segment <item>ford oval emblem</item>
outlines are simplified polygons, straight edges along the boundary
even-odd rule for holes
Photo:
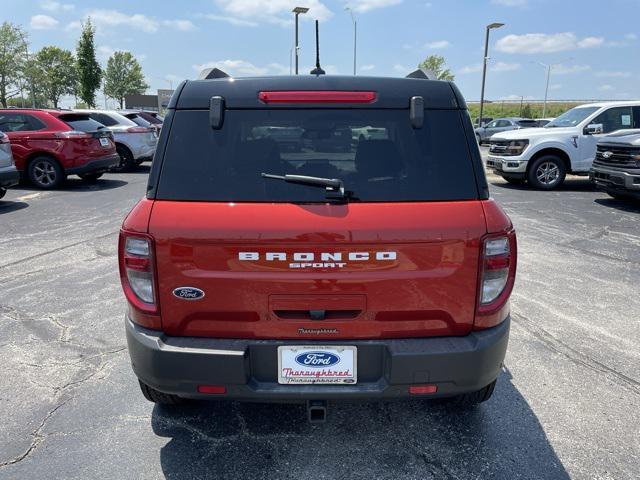
[[[204,291],[200,289],[193,287],[180,287],[173,290],[173,295],[180,299],[189,300],[198,300],[204,297],[205,295]]]
[[[327,352],[306,352],[296,356],[295,361],[302,366],[320,368],[330,367],[339,363],[340,359],[337,355]]]

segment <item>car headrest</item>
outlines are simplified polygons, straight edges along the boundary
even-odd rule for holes
[[[403,163],[399,153],[393,141],[389,140],[364,140],[359,142],[355,157],[355,164],[358,174],[363,178],[369,179],[374,178],[393,177],[397,177],[403,168]]]

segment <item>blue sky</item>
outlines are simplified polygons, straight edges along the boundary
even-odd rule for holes
[[[195,78],[200,67],[216,65],[236,75],[289,74],[289,60],[293,40],[292,5],[312,7],[308,14],[301,16],[301,71],[307,73],[314,61],[313,18],[321,19],[321,58],[323,66],[329,73],[352,74],[353,25],[345,6],[351,6],[358,23],[358,74],[394,76],[405,75],[429,54],[443,54],[467,100],[479,100],[484,26],[494,21],[507,24],[491,34],[487,97],[492,100],[509,99],[540,99],[544,96],[545,68],[538,63],[553,64],[549,96],[553,99],[627,99],[640,97],[640,0],[429,0],[200,0],[184,1],[2,0],[0,4],[0,20],[21,24],[29,34],[32,51],[49,44],[75,49],[81,21],[90,14],[98,29],[96,40],[102,64],[114,50],[128,50],[139,58],[151,89],[168,88],[185,78]]]

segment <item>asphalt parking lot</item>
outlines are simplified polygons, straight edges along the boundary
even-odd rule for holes
[[[120,290],[116,258],[117,233],[123,217],[145,191],[148,167],[144,166],[134,173],[108,175],[93,186],[71,179],[61,191],[41,192],[25,187],[10,189],[0,208],[0,479],[199,478],[368,478],[465,479],[470,478],[637,479],[640,464],[640,204],[626,204],[594,190],[585,178],[571,177],[559,192],[540,192],[510,185],[490,175],[492,195],[507,209],[519,232],[519,275],[512,299],[512,332],[507,357],[493,399],[475,410],[463,412],[427,402],[331,405],[326,425],[308,425],[302,406],[223,403],[195,403],[177,410],[155,407],[143,399],[128,363],[123,324],[124,300]]]

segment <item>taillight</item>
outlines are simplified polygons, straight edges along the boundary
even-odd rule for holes
[[[506,305],[512,290],[515,278],[517,255],[516,233],[512,231],[506,234],[490,236],[484,239],[482,248],[478,306],[475,325],[476,328],[486,328],[497,325],[506,318],[506,313],[501,311]]]
[[[119,241],[120,275],[123,288],[128,301],[136,308],[147,313],[157,313],[157,297],[154,258],[154,246],[152,237],[146,235],[121,232]]]
[[[88,133],[80,131],[72,130],[71,131],[67,131],[59,132],[56,133],[56,137],[60,138],[71,139],[87,139],[92,138],[92,135]]]
[[[260,91],[258,97],[260,101],[267,104],[278,103],[373,103],[376,99],[376,92],[372,91]]]
[[[150,132],[150,129],[149,128],[138,126],[140,127],[130,127],[125,131],[128,133],[146,133]]]

